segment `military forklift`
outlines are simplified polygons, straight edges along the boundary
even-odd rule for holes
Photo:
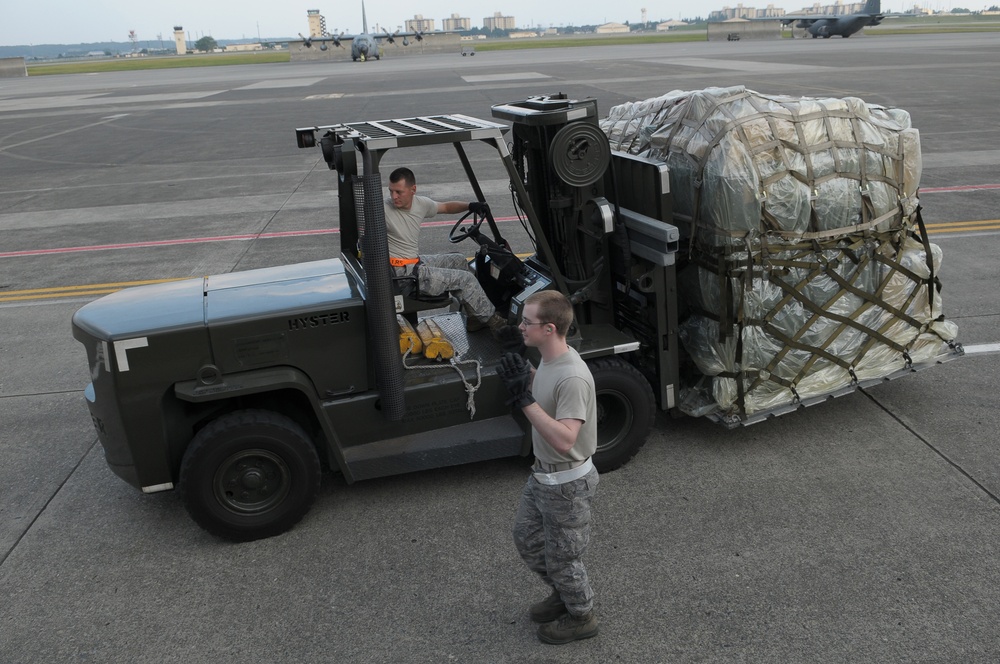
[[[542,289],[557,289],[571,299],[576,317],[568,339],[590,366],[597,386],[599,446],[594,461],[600,471],[612,471],[633,457],[646,440],[657,410],[675,409],[678,362],[674,261],[680,233],[671,223],[671,199],[664,165],[612,151],[598,124],[597,104],[556,95],[494,106],[492,120],[441,115],[296,129],[298,147],[319,149],[337,179],[341,256],[336,258],[127,289],[85,305],[73,317],[73,334],[87,349],[93,379],[84,392],[110,468],[144,493],[177,489],[193,519],[212,534],[238,542],[281,534],[300,520],[316,498],[323,467],[342,473],[347,482],[531,453],[530,428],[522,414],[511,412],[497,368],[505,347],[487,330],[468,333],[448,297],[426,297],[412,280],[396,278],[389,268],[380,162],[389,151],[451,145],[478,200],[488,202],[466,149],[470,144],[487,144],[503,165],[519,220],[533,245],[518,253],[503,236],[492,211],[460,218],[448,234],[452,243],[477,247],[470,266],[498,311],[516,326],[526,297]],[[409,325],[425,323],[450,352],[426,357],[401,342]]]

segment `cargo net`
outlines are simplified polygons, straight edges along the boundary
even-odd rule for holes
[[[678,276],[682,318],[678,334],[698,373],[682,389],[681,408],[692,415],[715,413],[734,420],[882,377],[937,357],[955,341],[957,326],[942,316],[939,280],[941,249],[928,242],[920,217],[917,194],[921,169],[919,134],[905,111],[866,104],[858,99],[814,99],[764,95],[739,87],[670,93],[659,98],[616,106],[601,124],[614,148],[665,162],[669,167],[676,222],[688,243],[687,259]]]

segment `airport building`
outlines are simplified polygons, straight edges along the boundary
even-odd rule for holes
[[[515,19],[513,16],[505,16],[500,12],[496,12],[490,17],[485,17],[483,20],[483,28],[488,31],[497,30],[513,30],[516,28]]]
[[[307,10],[308,28],[309,37],[322,37],[327,34],[327,30],[325,18],[318,9]]]
[[[865,2],[845,3],[838,0],[835,3],[829,4],[814,3],[811,7],[803,8],[800,13],[828,14],[829,15],[845,15],[864,12]]]
[[[443,19],[443,31],[467,31],[471,29],[471,18],[461,17],[457,14],[453,13],[450,17]]]
[[[627,33],[631,32],[629,26],[620,23],[612,22],[598,26],[594,31],[598,34],[606,34]]]
[[[425,19],[422,15],[418,14],[412,19],[406,20],[404,23],[404,31],[409,32],[432,32],[436,30],[434,19]]]
[[[752,7],[745,7],[741,3],[734,7],[725,6],[720,10],[716,10],[710,13],[708,17],[708,21],[723,21],[733,19],[748,19],[779,18],[785,15],[785,10],[781,8],[777,8],[773,5],[769,5],[764,9],[759,9]]]
[[[174,37],[176,52],[179,55],[185,55],[187,52],[185,34],[182,26],[174,26]]]
[[[788,13],[799,14],[845,15],[864,12],[865,2],[851,2],[847,3],[837,0],[831,4],[824,4],[817,2],[812,5],[793,12],[787,12],[782,8],[777,8],[772,4],[763,9],[745,6],[741,3],[733,7],[725,6],[720,10],[715,10],[709,14],[708,20],[713,22],[735,19],[780,19]]]

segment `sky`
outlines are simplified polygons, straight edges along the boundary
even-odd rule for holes
[[[317,0],[310,2],[279,0],[180,0],[146,2],[141,0],[54,0],[41,6],[23,0],[0,0],[0,45],[6,46],[49,43],[70,44],[106,41],[128,42],[130,30],[135,30],[140,43],[172,40],[173,26],[181,25],[193,40],[208,35],[218,39],[291,37],[308,31],[307,9],[318,9],[325,17],[330,31],[357,33],[362,29],[361,0]],[[442,20],[454,13],[470,18],[473,26],[481,27],[483,18],[499,11],[506,16],[514,16],[518,27],[598,24],[611,21],[641,22],[641,7],[648,7],[648,20],[671,19],[704,15],[725,5],[737,5],[734,0],[626,0],[622,2],[599,2],[591,0],[366,0],[369,28],[373,31],[375,23],[394,30],[416,14],[435,19],[435,28],[442,29]],[[786,3],[781,0],[761,0],[759,7],[772,3],[790,10],[800,8],[807,0]],[[753,0],[742,0],[745,6],[753,6]]]
[[[109,41],[128,42],[130,29],[135,31],[140,44],[155,46],[160,37],[170,43],[174,25],[182,25],[192,41],[204,36],[225,39],[293,37],[308,30],[306,10],[317,9],[326,17],[328,31],[355,33],[362,31],[361,0],[317,0],[313,3],[282,0],[179,0],[147,2],[140,0],[54,0],[41,6],[24,0],[0,0],[0,46],[52,43],[69,44]],[[641,8],[646,7],[649,21],[703,17],[726,5],[763,8],[770,4],[793,12],[812,5],[815,0],[629,0],[614,2],[587,0],[367,0],[366,7],[370,31],[376,24],[394,31],[417,13],[435,20],[436,29],[442,29],[442,20],[454,13],[470,18],[473,26],[481,27],[483,18],[498,12],[515,18],[518,27],[579,25],[642,21]],[[914,0],[882,0],[882,11],[900,11],[913,6]],[[920,4],[935,9],[950,9],[954,1],[965,7],[961,0],[923,0]]]

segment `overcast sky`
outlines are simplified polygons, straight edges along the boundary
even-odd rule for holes
[[[220,39],[290,37],[307,32],[306,10],[317,9],[326,17],[327,29],[355,33],[362,30],[361,0],[319,0],[312,2],[277,0],[180,0],[146,2],[142,0],[59,0],[39,5],[23,0],[0,0],[0,46],[50,43],[69,44],[105,41],[128,42],[129,30],[135,30],[141,43],[155,42],[161,34],[164,41],[172,41],[173,26],[181,25],[192,39],[207,35]],[[649,21],[702,16],[725,5],[735,6],[739,0],[631,0],[598,2],[594,0],[379,0],[367,0],[366,7],[370,30],[374,30],[375,23],[393,30],[415,14],[434,19],[436,29],[442,29],[442,20],[454,13],[470,18],[473,26],[481,27],[483,18],[497,12],[514,17],[518,26],[580,25],[641,20],[641,9],[646,6]],[[813,3],[809,0],[742,0],[744,5],[763,7],[770,3],[790,11]],[[898,4],[899,0],[883,0],[883,6]]]

